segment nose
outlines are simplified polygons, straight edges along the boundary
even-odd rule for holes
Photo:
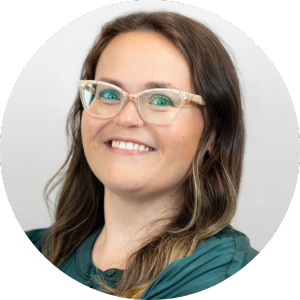
[[[115,117],[114,121],[119,125],[123,127],[135,127],[139,128],[144,126],[144,120],[141,118],[135,103],[134,99],[130,98],[127,101],[127,102],[120,113]]]

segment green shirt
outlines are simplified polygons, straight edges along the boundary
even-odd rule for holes
[[[148,287],[140,299],[167,299],[189,295],[209,288],[221,282],[234,274],[240,270],[259,253],[251,247],[248,237],[242,233],[227,226],[217,234],[208,238],[199,244],[193,254],[175,261],[162,271]],[[108,286],[115,287],[123,272],[124,271],[114,268],[103,271],[96,268],[93,264],[91,255],[93,246],[102,228],[101,228],[88,237],[73,254],[72,253],[59,268],[63,272],[79,282],[94,289],[100,289],[100,286],[92,279],[99,273]],[[48,229],[37,229],[35,230],[27,231],[26,234],[35,246],[40,249],[42,237]]]

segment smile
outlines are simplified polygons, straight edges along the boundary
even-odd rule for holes
[[[127,150],[132,150],[144,152],[153,151],[156,149],[140,144],[131,142],[126,142],[122,141],[112,140],[111,143],[111,147],[114,148],[122,149]]]

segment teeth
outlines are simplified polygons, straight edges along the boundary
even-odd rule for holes
[[[126,149],[126,145],[125,142],[120,142],[119,148],[122,149]]]
[[[126,144],[126,149],[129,150],[133,150],[133,143],[130,142]]]
[[[121,141],[120,142],[118,141],[113,140],[111,144],[111,147],[116,148],[130,150],[138,150],[144,152],[153,151],[154,149],[149,147],[143,146],[145,145],[140,145],[136,143],[128,142],[128,143]]]

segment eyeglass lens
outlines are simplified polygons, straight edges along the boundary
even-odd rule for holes
[[[150,122],[160,124],[166,124],[172,122],[178,113],[181,100],[178,94],[174,92],[164,89],[156,90],[145,92],[140,94],[138,102],[139,109],[144,119],[148,120]],[[100,83],[98,84],[90,84],[85,88],[82,89],[81,93],[82,99],[87,109],[91,114],[104,118],[111,118],[118,114],[122,107],[127,97],[120,91],[110,85],[106,85],[105,83]]]

